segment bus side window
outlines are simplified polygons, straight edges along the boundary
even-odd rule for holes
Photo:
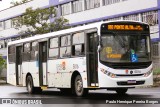
[[[31,52],[30,46],[31,48],[30,43],[26,43],[22,46],[24,46],[23,50],[24,48],[23,55],[23,61],[30,61],[30,50]]]
[[[11,45],[13,46],[9,46],[8,49],[8,57],[9,63],[15,63],[15,45]]]
[[[51,38],[49,44],[50,42],[49,47],[49,57],[52,58],[58,58],[59,56],[59,38],[57,37],[55,38]]]
[[[72,38],[73,37],[72,41],[73,39],[72,44],[72,55],[75,56],[80,56],[85,54],[84,49],[85,51],[84,46],[84,32],[79,32],[81,33],[77,33],[73,34]]]
[[[38,60],[38,42],[32,42],[31,45],[31,56],[30,60],[34,60],[32,61],[37,60]]]
[[[71,36],[69,35],[65,35],[67,36],[63,36],[61,37],[61,41],[60,54],[61,59],[62,58],[66,57],[70,57],[71,55]]]

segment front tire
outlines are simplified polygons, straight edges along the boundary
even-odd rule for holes
[[[27,76],[27,79],[26,84],[27,90],[29,94],[36,94],[34,93],[38,94],[42,93],[42,89],[39,87],[34,87],[33,80],[31,76],[29,76],[31,75]]]
[[[119,88],[121,89],[116,89],[117,94],[123,95],[124,93],[125,95],[128,90],[128,88]]]
[[[82,79],[80,75],[77,75],[74,82],[74,92],[76,95],[76,96],[80,97],[84,96],[88,94],[88,89],[84,89],[83,87],[83,83]]]

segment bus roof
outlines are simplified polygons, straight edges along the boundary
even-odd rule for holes
[[[126,21],[122,20],[118,20],[120,21],[113,21],[103,22],[99,22],[87,25],[81,26],[76,27],[67,29],[54,32],[44,34],[38,35],[37,35],[23,39],[18,40],[9,42],[8,41],[8,45],[20,44],[23,43],[33,41],[47,38],[52,37],[59,36],[57,35],[62,35],[78,31],[80,31],[88,29],[96,28],[100,27],[100,25],[104,23],[119,22],[137,22],[143,24],[148,24],[146,23],[145,23],[137,21],[133,21],[125,20]]]
[[[53,37],[60,35],[61,35],[65,34],[63,35],[70,33],[78,31],[81,31],[87,29],[95,28],[99,26],[101,26],[99,25],[103,22],[98,22],[100,23],[96,23],[83,26],[76,27],[67,29],[54,32],[47,33],[45,34],[37,35],[23,39],[13,41],[9,42],[8,41],[8,45],[19,44],[19,43],[23,43],[36,40],[42,39],[46,38]]]

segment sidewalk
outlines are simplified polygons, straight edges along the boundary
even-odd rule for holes
[[[3,80],[0,80],[0,85],[3,84],[7,84],[7,82]]]

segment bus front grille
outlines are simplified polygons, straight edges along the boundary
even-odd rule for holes
[[[132,76],[130,77],[137,76],[143,76],[145,74],[116,74],[116,76],[121,77],[129,77]]]
[[[129,83],[125,81],[124,81],[117,82],[117,85],[141,85],[145,83],[145,81],[136,81],[136,83]]]

